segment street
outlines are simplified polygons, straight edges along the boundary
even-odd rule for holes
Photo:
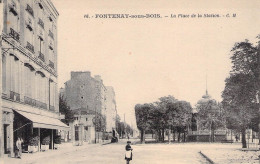
[[[51,150],[48,152],[44,152],[33,154],[24,154],[23,159],[11,159],[11,161],[4,163],[15,163],[46,164],[70,164],[75,163],[84,164],[88,163],[95,164],[120,164],[125,163],[124,157],[125,149],[125,141],[120,141],[119,143],[104,145],[97,145],[91,144],[82,146],[75,150],[75,146],[71,148],[71,152],[67,147],[67,151],[62,153],[56,154],[51,154]],[[133,160],[129,163],[136,164],[166,164],[170,163],[183,164],[196,164],[207,163],[207,161],[198,153],[201,146],[197,145],[183,144],[146,144],[144,145],[140,144],[132,145],[133,151]],[[57,152],[62,150],[56,150]],[[37,157],[35,156],[41,155],[41,156]]]

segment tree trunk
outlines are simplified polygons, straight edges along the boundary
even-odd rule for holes
[[[242,148],[247,148],[246,141],[246,129],[242,129]]]
[[[186,142],[186,133],[184,131],[184,142]]]
[[[162,131],[158,130],[158,140],[160,143],[161,139],[161,132]]]
[[[171,130],[169,126],[168,133],[168,139],[169,145],[171,143],[171,139],[170,134],[171,136]]]
[[[180,134],[182,133],[178,132],[178,142],[180,142]]]
[[[145,143],[144,134],[145,136],[145,131],[143,130],[141,130],[141,142],[142,144]]]
[[[174,130],[173,137],[173,142],[175,142],[175,132]]]
[[[162,142],[164,142],[164,136],[165,138],[164,133],[164,127],[162,130]]]

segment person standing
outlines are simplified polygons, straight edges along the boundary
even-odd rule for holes
[[[16,146],[18,150],[17,155],[18,158],[21,158],[22,154],[22,143],[23,141],[19,136],[16,142]]]
[[[125,155],[126,164],[129,164],[130,162],[131,159],[132,161],[132,150],[133,150],[130,145],[131,143],[131,141],[127,141],[127,144],[125,148],[126,152]]]

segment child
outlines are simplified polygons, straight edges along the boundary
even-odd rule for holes
[[[126,150],[125,156],[126,164],[129,164],[129,161],[132,160],[132,150],[133,150],[130,145],[131,141],[127,141],[127,144],[125,148]]]

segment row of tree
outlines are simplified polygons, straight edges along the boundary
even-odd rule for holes
[[[141,133],[141,142],[143,143],[145,142],[144,137],[146,131],[150,131],[151,132],[157,136],[157,141],[165,142],[164,141],[165,135],[164,137],[165,132],[167,132],[169,141],[170,141],[171,135],[170,137],[171,132],[177,132],[179,135],[179,140],[180,138],[180,134],[183,133],[184,135],[184,141],[185,139],[185,135],[188,127],[191,122],[191,115],[192,109],[190,103],[189,103],[185,101],[179,101],[172,96],[165,96],[167,97],[163,97],[159,98],[159,101],[152,103],[141,104],[137,104],[135,107],[135,111],[137,126]]]
[[[256,44],[251,43],[247,40],[236,43],[232,49],[231,52],[232,69],[229,76],[225,81],[225,88],[222,94],[223,99],[222,103],[226,113],[227,128],[233,129],[242,134],[242,147],[246,149],[246,129],[248,128],[252,129],[257,132],[259,132],[258,126],[259,122],[259,102],[260,78],[260,45],[258,41]],[[259,39],[259,35],[257,38]]]
[[[133,136],[133,129],[130,125],[126,123],[121,121],[121,119],[119,115],[117,115],[116,118],[116,130],[118,133],[120,138]]]

